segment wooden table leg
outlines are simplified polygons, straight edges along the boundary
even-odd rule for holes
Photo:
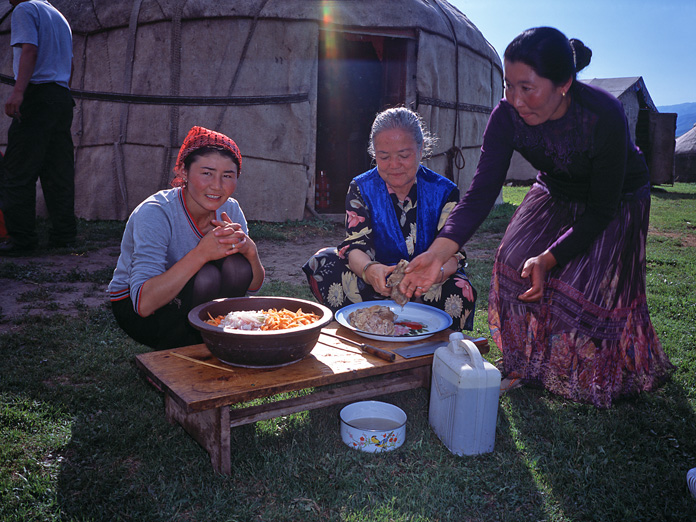
[[[333,389],[315,391],[309,395],[241,409],[231,413],[228,405],[196,413],[187,413],[169,394],[165,392],[165,403],[166,417],[169,422],[178,424],[209,453],[214,470],[222,474],[231,474],[231,427],[238,426],[289,414],[356,400],[366,399],[383,394],[403,391],[420,387],[428,388],[431,383],[431,369],[428,365],[386,375],[372,382],[357,383]]]
[[[420,386],[424,388],[429,389],[431,385],[432,373],[432,366],[421,366],[413,369],[413,374],[418,375],[421,380]]]
[[[165,402],[166,417],[169,422],[177,422],[209,453],[213,469],[219,473],[229,475],[231,471],[230,424],[229,406],[225,406],[197,413],[187,413],[166,393]]]

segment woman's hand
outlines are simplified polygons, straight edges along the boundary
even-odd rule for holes
[[[524,302],[537,302],[541,300],[544,292],[544,286],[547,274],[549,270],[556,266],[557,262],[551,251],[547,251],[538,256],[527,259],[520,274],[522,278],[531,278],[531,287],[517,298]]]
[[[202,237],[198,244],[193,250],[202,258],[202,262],[201,266],[207,262],[220,259],[226,256],[236,253],[236,246],[241,240],[238,235],[237,230],[234,224],[220,225],[220,221],[214,220],[214,224],[215,228],[211,230]]]
[[[401,292],[410,298],[413,296],[418,297],[427,292],[431,287],[440,277],[440,268],[442,265],[435,255],[431,251],[426,251],[416,257],[410,262],[405,271],[405,275],[399,286]]]
[[[441,282],[442,276],[441,269],[448,261],[459,250],[459,245],[451,240],[437,237],[428,250],[417,256],[410,262],[405,271],[405,275],[399,286],[401,292],[410,298],[413,296],[419,297],[427,292],[433,284]],[[454,269],[446,274],[447,277],[456,271],[456,261]]]
[[[211,220],[211,223],[216,227],[210,234],[217,239],[219,247],[225,251],[225,255],[229,255],[238,253],[244,256],[251,265],[253,276],[249,287],[250,291],[257,291],[261,286],[265,278],[265,270],[260,260],[257,247],[255,243],[243,230],[240,224],[232,222],[227,213],[222,211],[221,216],[221,220]]]
[[[386,280],[388,276],[395,268],[395,266],[389,266],[373,261],[371,257],[366,253],[358,249],[349,250],[348,257],[348,263],[350,270],[368,284],[372,286],[377,293],[386,297],[391,296],[391,288],[386,287]]]
[[[365,272],[364,281],[372,286],[376,292],[388,298],[391,294],[391,287],[387,287],[386,282],[387,278],[395,268],[395,266],[388,266],[377,263],[369,266]]]
[[[244,232],[240,224],[232,222],[226,212],[222,212],[220,220],[215,219],[211,220],[211,224],[215,226],[211,234],[217,241],[220,250],[225,252],[222,257],[239,252],[247,257],[252,253],[256,253],[256,246]]]

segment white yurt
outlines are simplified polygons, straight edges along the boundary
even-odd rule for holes
[[[465,191],[473,177],[488,115],[503,94],[501,58],[467,17],[444,0],[112,0],[50,0],[69,20],[74,34],[74,72],[72,87],[76,103],[73,131],[76,162],[76,214],[84,219],[124,219],[142,199],[169,185],[178,149],[190,127],[198,124],[227,134],[237,142],[244,158],[236,195],[249,219],[269,221],[299,220],[315,210],[314,188],[317,172],[324,171],[330,183],[330,204],[321,212],[342,213],[348,181],[371,166],[366,151],[369,127],[377,111],[402,103],[419,111],[440,142],[427,166],[451,178]],[[10,4],[0,6],[0,56],[0,97],[7,98],[13,83],[10,41]],[[0,149],[6,145],[9,118],[0,120]]]
[[[696,182],[696,124],[691,129],[677,138],[675,146],[674,167],[674,180],[681,182]]]

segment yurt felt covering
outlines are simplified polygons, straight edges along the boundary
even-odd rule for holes
[[[303,218],[306,207],[312,207],[316,164],[319,39],[329,32],[395,36],[413,41],[416,48],[407,67],[415,73],[406,77],[401,103],[417,109],[440,142],[427,166],[452,178],[464,191],[471,182],[480,150],[482,136],[490,111],[502,95],[502,68],[497,53],[464,15],[443,0],[403,0],[396,10],[392,1],[246,0],[52,0],[72,25],[74,40],[74,74],[72,83],[76,104],[73,132],[76,163],[76,214],[85,219],[125,219],[136,205],[153,193],[169,186],[178,148],[190,127],[196,124],[226,133],[237,142],[244,158],[236,195],[248,219],[279,221]],[[7,50],[0,55],[0,96],[5,100],[12,89],[12,54],[9,50],[10,4],[0,7],[0,47]],[[0,121],[0,147],[6,146],[8,117]]]
[[[675,148],[674,177],[675,181],[686,182],[696,182],[696,124],[690,130],[680,136],[676,140]]]

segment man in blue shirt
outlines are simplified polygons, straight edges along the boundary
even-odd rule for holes
[[[11,40],[15,85],[5,104],[5,114],[13,119],[8,132],[8,143],[0,176],[0,202],[10,240],[0,243],[0,255],[20,255],[37,249],[36,212],[36,181],[40,179],[51,223],[50,241],[53,246],[67,246],[75,241],[76,229],[74,210],[74,156],[71,130],[74,103],[69,88],[72,72],[72,34],[67,19],[46,0],[9,0],[14,8],[11,21]]]

